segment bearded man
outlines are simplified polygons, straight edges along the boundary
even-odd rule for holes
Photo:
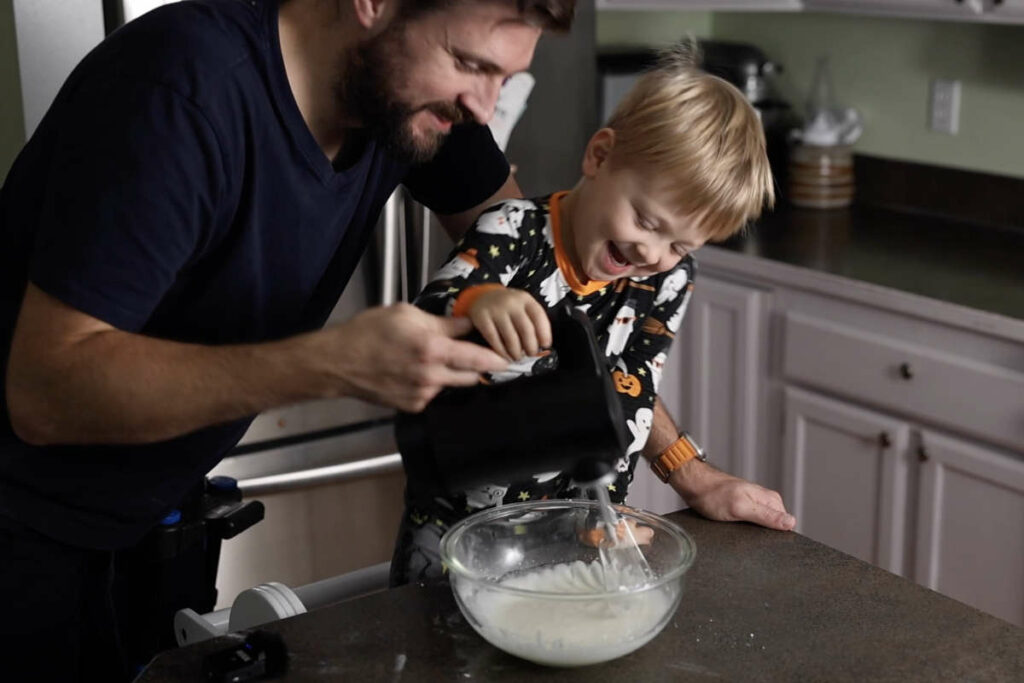
[[[110,597],[111,551],[136,544],[238,442],[255,413],[306,399],[353,396],[407,410],[419,410],[444,386],[476,383],[480,372],[504,369],[506,363],[484,347],[456,339],[470,330],[469,321],[435,318],[405,304],[371,309],[343,324],[321,329],[355,267],[387,197],[402,183],[456,235],[487,203],[520,193],[487,129],[503,79],[527,68],[542,30],[567,31],[575,0],[200,0],[166,5],[115,31],[79,64],[11,168],[0,196],[0,375],[6,378],[0,402],[0,598],[7,612],[0,637],[5,670],[12,680],[123,680]]]

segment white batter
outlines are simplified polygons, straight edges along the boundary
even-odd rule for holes
[[[632,594],[598,597],[591,600],[567,600],[541,596],[531,597],[508,594],[462,581],[456,584],[456,594],[480,624],[470,620],[476,630],[491,643],[507,652],[537,663],[555,666],[580,666],[611,660],[639,648],[657,635],[677,605],[680,588],[679,582]],[[576,561],[554,565],[504,579],[498,585],[550,593],[579,595],[605,593],[603,569],[599,562],[587,563]]]

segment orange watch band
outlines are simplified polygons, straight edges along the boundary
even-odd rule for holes
[[[699,459],[706,462],[706,454],[687,433],[683,432],[678,439],[661,453],[656,459],[651,462],[651,468],[662,482],[667,483],[672,472],[690,460]]]

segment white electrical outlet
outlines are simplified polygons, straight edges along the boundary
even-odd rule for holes
[[[959,80],[943,79],[933,79],[931,84],[929,121],[932,131],[954,135],[958,133],[961,95],[961,84]]]

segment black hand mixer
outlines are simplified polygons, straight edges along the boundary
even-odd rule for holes
[[[563,304],[552,316],[553,349],[557,357],[557,368],[545,373],[525,376],[506,382],[445,389],[420,413],[399,413],[395,422],[396,437],[408,479],[416,484],[409,488],[426,497],[455,493],[484,483],[521,480],[538,473],[559,471],[569,473],[574,482],[585,489],[614,475],[614,463],[625,454],[626,442],[623,412],[587,314]]]

